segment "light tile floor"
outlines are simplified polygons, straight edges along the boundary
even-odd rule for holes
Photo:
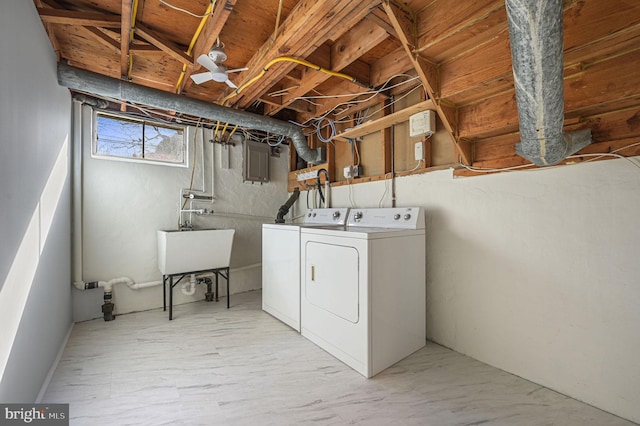
[[[374,378],[367,380],[277,320],[260,310],[261,292],[250,292],[233,296],[231,309],[227,311],[225,302],[199,302],[175,307],[173,321],[161,310],[124,315],[111,322],[96,320],[76,324],[42,402],[70,403],[71,425],[294,425],[305,424],[328,425],[531,425],[633,425],[627,421],[432,343]]]

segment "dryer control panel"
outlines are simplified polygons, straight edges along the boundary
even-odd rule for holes
[[[345,225],[347,221],[349,209],[347,208],[317,208],[315,209],[309,209],[304,217],[304,225]]]
[[[418,207],[404,207],[402,208],[377,208],[351,209],[347,225],[351,227],[391,228],[396,229],[424,229],[424,214],[422,208]]]

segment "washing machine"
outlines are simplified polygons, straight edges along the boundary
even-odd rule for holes
[[[262,231],[262,309],[300,333],[300,228],[345,228],[348,214],[348,208],[322,208],[320,209],[311,209],[305,214],[302,224],[263,224]]]
[[[426,345],[426,296],[424,212],[420,207],[406,208],[351,209],[346,227],[339,229],[300,228],[302,298],[301,303],[301,334],[367,378],[371,377]]]

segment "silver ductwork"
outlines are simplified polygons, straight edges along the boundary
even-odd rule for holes
[[[516,153],[537,165],[544,166],[556,164],[588,145],[592,142],[590,129],[586,129],[563,134],[564,112],[563,50],[563,0],[506,0],[506,7],[510,37],[514,79],[519,121],[520,143],[516,144]]]
[[[301,129],[296,125],[269,117],[251,113],[185,97],[178,95],[112,78],[59,63],[58,68],[58,81],[61,86],[76,90],[110,98],[134,102],[139,104],[187,114],[213,120],[217,120],[242,127],[282,135],[290,138],[298,154],[308,163],[317,164],[324,162],[322,149],[313,150],[307,145],[307,141]]]

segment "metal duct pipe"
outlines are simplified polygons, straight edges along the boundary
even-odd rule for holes
[[[550,0],[542,2],[537,0],[506,0],[506,7],[509,29],[513,70],[519,121],[520,141],[516,146],[516,153],[537,165],[544,166],[556,164],[591,143],[591,130],[585,129],[563,135],[564,109],[563,59],[563,0]]]
[[[58,68],[58,81],[60,85],[68,88],[111,98],[124,100],[162,109],[180,112],[198,117],[225,122],[247,128],[283,135],[290,138],[297,152],[305,161],[315,164],[324,162],[323,150],[319,148],[314,151],[307,144],[306,138],[300,128],[293,124],[269,117],[221,106],[206,102],[192,99],[182,96],[112,78],[59,63]]]

